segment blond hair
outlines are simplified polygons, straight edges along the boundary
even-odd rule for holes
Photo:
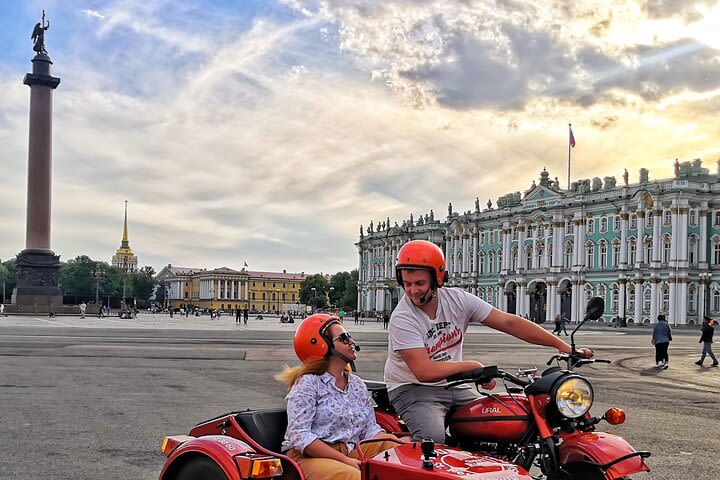
[[[322,375],[327,371],[330,361],[329,355],[324,357],[311,357],[307,359],[300,365],[293,367],[286,366],[281,373],[275,375],[274,378],[287,386],[289,391],[299,379],[304,375]],[[352,371],[349,365],[345,365],[345,370],[349,373]]]

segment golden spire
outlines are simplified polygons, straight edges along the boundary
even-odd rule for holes
[[[129,243],[128,235],[127,218],[127,200],[125,200],[125,204],[124,223],[123,236],[122,243],[123,247],[127,247]]]

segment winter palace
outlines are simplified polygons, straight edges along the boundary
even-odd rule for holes
[[[665,314],[671,324],[695,324],[706,314],[716,317],[720,314],[720,159],[712,172],[698,160],[674,163],[674,178],[650,181],[648,169],[641,169],[637,183],[629,183],[627,169],[620,184],[612,177],[578,180],[564,190],[544,169],[528,191],[505,194],[482,210],[478,198],[472,211],[457,212],[449,205],[447,218],[436,218],[433,212],[390,225],[390,219],[360,230],[359,259],[358,309],[368,311],[392,310],[403,293],[395,278],[394,270],[398,249],[407,241],[420,238],[434,242],[445,251],[450,286],[462,288],[484,299],[499,309],[525,316],[536,322],[551,321],[559,312],[574,321],[581,319],[587,300],[594,296],[604,297],[606,305],[604,321],[620,316],[631,322],[654,323],[659,313]]]

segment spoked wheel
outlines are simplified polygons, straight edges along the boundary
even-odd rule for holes
[[[228,478],[222,469],[211,459],[204,457],[198,457],[183,465],[177,474],[174,478],[176,480],[228,480]]]

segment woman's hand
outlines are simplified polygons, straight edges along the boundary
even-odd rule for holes
[[[357,459],[346,456],[343,455],[343,463],[344,463],[359,470],[361,469],[361,463],[359,459]]]
[[[482,389],[491,390],[496,386],[496,379],[491,379],[490,381],[484,384],[481,384]]]

